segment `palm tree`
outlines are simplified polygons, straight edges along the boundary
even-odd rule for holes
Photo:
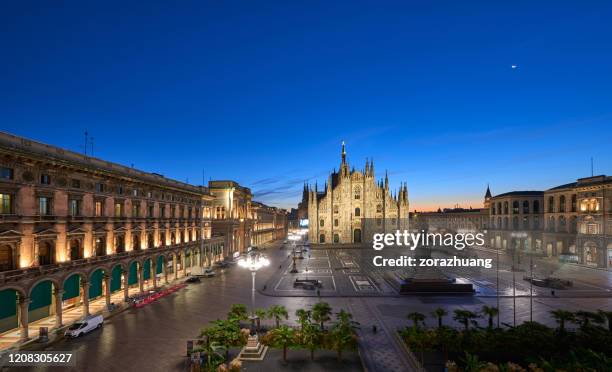
[[[309,323],[305,323],[301,331],[302,335],[302,345],[308,349],[310,353],[311,360],[314,360],[314,352],[321,346],[323,333],[318,326]]]
[[[336,315],[336,321],[334,326],[347,328],[348,329],[354,330],[359,329],[359,323],[351,319],[353,318],[352,314],[342,309]]]
[[[248,319],[248,311],[246,305],[242,304],[233,304],[230,309],[230,310],[228,314],[228,319],[235,318],[235,319],[244,320]]]
[[[209,342],[217,342],[225,347],[225,360],[229,362],[229,347],[238,345],[242,339],[240,331],[239,319],[233,318],[228,320],[217,320],[212,322],[213,324],[207,332]]]
[[[301,327],[301,330],[304,331],[305,326],[310,323],[309,322],[311,317],[311,311],[310,311],[303,309],[298,309],[295,314]]]
[[[591,322],[600,324],[604,322],[604,317],[597,313],[588,311],[580,310],[582,311],[577,311],[574,315],[576,319],[577,319],[581,329],[583,329],[590,326]]]
[[[354,332],[351,328],[343,326],[337,325],[332,328],[330,335],[330,339],[332,348],[337,352],[338,361],[342,361],[342,352],[349,347],[355,345],[355,341]]]
[[[267,311],[264,309],[256,309],[255,312],[254,312],[257,317],[257,329],[259,332],[261,325],[261,320],[263,320],[267,318]]]
[[[442,318],[449,314],[448,313],[444,308],[437,308],[430,314],[434,317],[437,318],[438,322],[438,327],[441,328],[443,324]]]
[[[284,306],[280,305],[272,305],[268,311],[268,317],[275,320],[276,328],[280,327],[280,322],[281,318],[288,319],[288,314],[287,310]]]
[[[488,328],[491,329],[493,328],[493,318],[499,314],[499,309],[496,307],[492,307],[485,305],[482,308],[481,312],[487,316],[488,316]]]
[[[418,327],[420,322],[424,322],[425,318],[425,315],[419,312],[412,312],[407,315],[407,318],[413,322],[413,330],[416,330]]]
[[[295,340],[295,331],[291,328],[285,325],[283,325],[274,329],[269,332],[270,340],[273,345],[279,346],[283,348],[283,361],[286,362],[287,360],[287,348],[293,344]]]
[[[607,320],[608,330],[610,332],[612,332],[612,311],[610,311],[598,310],[598,313],[602,318]]]
[[[557,310],[550,311],[550,313],[559,325],[559,331],[560,333],[564,333],[565,329],[565,325],[566,321],[572,321],[576,318],[572,312],[560,309]]]
[[[312,311],[312,319],[316,322],[320,324],[321,330],[324,330],[324,323],[330,320],[330,316],[332,312],[332,308],[328,303],[324,302],[319,302],[313,306]]]
[[[226,347],[218,342],[211,342],[206,344],[198,350],[206,353],[206,370],[216,370],[216,367],[223,362],[224,355],[227,351]]]
[[[471,311],[462,309],[456,309],[455,311],[454,309],[454,314],[453,319],[464,325],[465,331],[469,331],[469,327],[470,321],[475,319],[479,317],[478,314],[475,313]]]

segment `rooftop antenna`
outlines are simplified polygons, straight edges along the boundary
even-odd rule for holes
[[[86,157],[87,153],[88,139],[88,134],[87,129],[84,133],[85,139],[84,154]]]

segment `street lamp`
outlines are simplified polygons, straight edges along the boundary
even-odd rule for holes
[[[255,330],[255,322],[257,318],[255,314],[255,282],[256,272],[261,268],[265,266],[269,266],[270,262],[267,258],[257,251],[252,250],[238,260],[238,265],[251,271],[252,279],[251,309],[252,314],[249,318],[251,321],[251,337],[257,337]]]
[[[512,264],[513,286],[513,326],[516,327],[516,276],[515,278],[516,271],[514,261],[516,254],[517,245],[515,239],[514,243],[512,255]],[[509,235],[514,238],[519,240],[527,237],[527,232],[513,232]],[[519,248],[519,254],[520,252],[520,246]]]

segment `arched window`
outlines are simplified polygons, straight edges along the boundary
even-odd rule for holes
[[[565,212],[565,202],[566,200],[564,195],[561,195],[559,201],[559,208],[558,212],[562,213]]]
[[[577,218],[576,216],[572,216],[570,219],[570,233],[577,233]]]
[[[537,200],[536,199],[533,203],[533,213],[535,214],[539,213],[539,201]]]
[[[361,194],[361,190],[359,186],[356,186],[354,189],[354,199],[360,199]]]
[[[571,197],[571,212],[576,212],[577,210],[577,201],[576,194],[573,194]]]
[[[558,232],[567,232],[567,226],[565,216],[560,216],[558,222]]]
[[[548,222],[548,227],[547,225],[548,231],[553,232],[555,229],[555,218],[552,216],[550,216]]]
[[[47,241],[43,241],[39,243],[38,262],[41,266],[55,263],[55,253],[54,242]]]
[[[525,214],[529,214],[530,213],[529,206],[529,201],[525,200],[524,202],[523,200],[523,212],[521,213]]]
[[[506,229],[508,229],[509,225],[508,227],[508,217],[504,217],[504,224],[503,228]]]
[[[334,243],[339,243],[339,236],[338,234],[334,234],[334,235],[333,239]]]
[[[165,232],[161,232],[160,235],[160,246],[162,246],[162,247],[166,246],[166,236]]]
[[[356,243],[361,243],[361,230],[359,229],[355,229],[353,235],[353,242]]]
[[[501,202],[498,202],[497,205],[497,214],[502,214],[502,209]]]
[[[333,213],[338,213],[338,206],[336,205],[334,205],[333,209]]]
[[[518,214],[519,212],[519,201],[513,201],[512,206],[512,213],[514,214]]]
[[[514,216],[512,220],[513,229],[516,230],[520,229],[519,228],[519,220],[517,216]]]
[[[325,243],[325,236],[324,234],[320,234],[319,238],[319,242],[321,243]]]
[[[509,206],[508,201],[505,201],[504,204],[504,213],[502,214],[508,214],[508,208]]]
[[[154,237],[153,233],[149,233],[147,236],[147,244],[148,248],[150,248],[154,247]]]
[[[549,213],[553,213],[554,211],[554,197],[552,196],[551,195],[548,199],[548,211]]]
[[[355,208],[355,216],[358,217],[360,216],[360,208],[356,207],[358,208]]]
[[[528,230],[529,228],[529,217],[525,217],[527,216],[523,217],[523,228],[524,230]]]
[[[334,225],[336,228],[339,224],[339,223],[338,219],[334,219]]]
[[[324,221],[322,218],[320,221],[320,227],[324,227]]]

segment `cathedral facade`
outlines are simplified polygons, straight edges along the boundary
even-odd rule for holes
[[[394,194],[389,189],[389,182],[387,174],[384,180],[376,181],[373,161],[366,160],[365,170],[360,171],[350,168],[346,160],[346,150],[343,142],[340,170],[330,174],[322,192],[317,190],[317,184],[313,188],[305,185],[303,199],[307,199],[309,226],[309,238],[312,243],[319,244],[355,244],[371,241],[373,232],[393,232],[397,230],[408,229],[408,221],[409,207],[407,186],[404,182]]]

